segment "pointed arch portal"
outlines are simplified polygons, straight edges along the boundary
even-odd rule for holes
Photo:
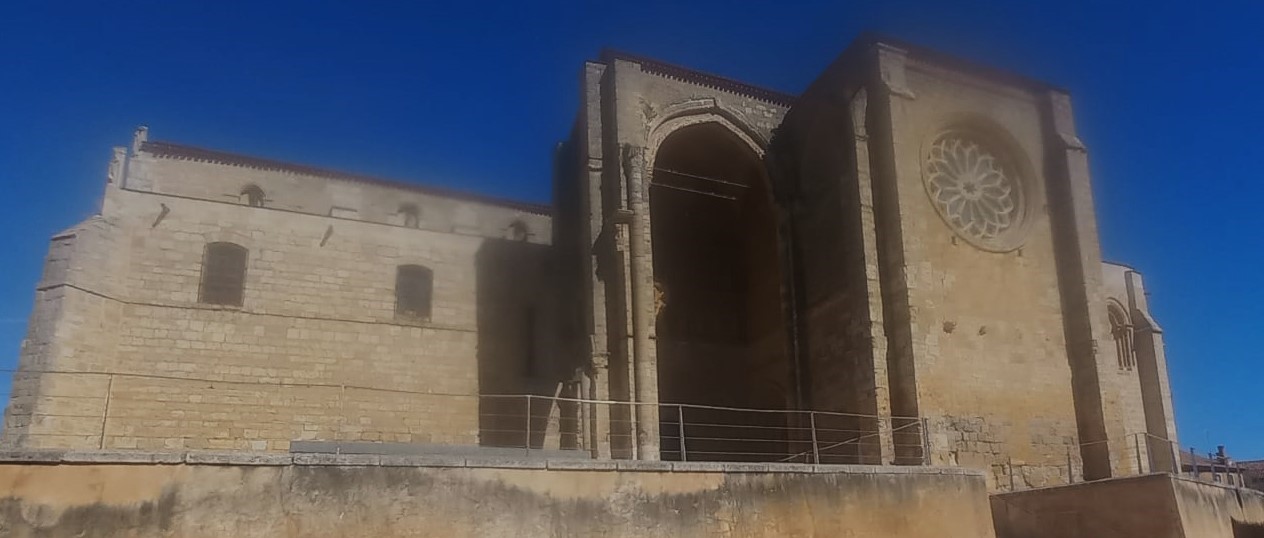
[[[788,358],[776,216],[765,168],[749,143],[720,122],[705,122],[680,127],[666,136],[655,152],[649,198],[656,299],[655,304],[659,396],[660,402],[763,409],[792,408],[792,361]],[[768,460],[771,453],[785,454],[785,417],[775,413],[758,416],[723,411],[685,408],[689,460]],[[679,459],[678,415],[664,412],[661,423],[663,459]],[[731,438],[743,438],[744,442],[725,442]]]

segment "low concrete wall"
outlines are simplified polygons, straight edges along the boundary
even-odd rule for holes
[[[78,453],[14,453],[0,456],[0,536],[85,537],[124,536],[218,537],[434,536],[439,537],[621,536],[636,537],[762,537],[851,536],[992,538],[985,482],[979,473],[958,469],[895,467],[592,461],[484,461],[416,456]]]
[[[991,501],[997,538],[1077,538],[1099,536],[1123,538],[1239,538],[1261,536],[1246,533],[1264,530],[1264,492],[1199,482],[1165,474],[1154,474],[993,495]]]
[[[1173,481],[1176,502],[1186,538],[1264,538],[1264,493],[1255,490],[1222,486],[1181,478]]]

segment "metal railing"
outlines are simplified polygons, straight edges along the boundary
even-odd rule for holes
[[[674,461],[774,462],[816,464],[880,463],[881,445],[886,442],[909,463],[926,463],[928,459],[924,421],[916,417],[883,417],[827,411],[761,409],[711,405],[664,403],[657,404],[528,395],[480,395],[480,445],[501,448],[520,448],[528,455],[532,450],[573,450],[590,452],[592,457],[621,459],[646,458],[636,453],[637,416],[656,416],[658,453],[647,458]],[[656,412],[644,413],[643,407],[650,407]]]
[[[76,448],[184,450],[283,450],[292,441],[320,441],[340,443],[390,443],[436,446],[493,448],[547,456],[550,449],[572,457],[607,459],[659,459],[677,461],[778,462],[812,464],[954,464],[931,456],[931,425],[922,417],[887,417],[819,410],[778,410],[682,403],[651,404],[566,397],[565,387],[555,395],[515,394],[491,395],[459,394],[346,384],[254,381],[245,378],[204,378],[182,373],[164,374],[0,369],[13,374],[15,398],[8,401],[7,413],[17,420],[5,427],[29,425],[34,410],[46,434],[70,434],[90,441]],[[1133,433],[1123,438],[1066,445],[1066,453],[1036,463],[1003,462],[1010,484],[1021,486],[1023,467],[1062,467],[1066,482],[1083,481],[1081,454],[1086,447],[1109,446],[1113,477],[1166,471],[1241,486],[1248,471],[1230,461],[1195,457],[1182,461],[1183,452],[1173,441],[1146,433]],[[43,375],[74,376],[78,395],[41,400],[26,384]],[[651,443],[638,443],[638,430],[654,435]],[[637,417],[652,417],[655,424],[638,426]],[[648,445],[654,454],[637,454]],[[62,424],[75,430],[52,431]]]
[[[1237,486],[1245,486],[1248,470],[1229,459],[1219,460],[1215,455],[1199,456],[1193,447],[1186,451],[1175,441],[1146,432],[1130,433],[1121,438],[1079,443],[1078,448],[1101,446],[1108,447],[1111,453],[1111,477],[1131,476],[1155,473],[1166,473],[1190,477],[1195,479]],[[1076,471],[1074,460],[1068,447],[1067,469],[1072,482],[1082,481]]]
[[[292,441],[343,443],[390,443],[429,447],[481,447],[546,456],[550,454],[603,459],[658,459],[676,461],[776,462],[812,464],[881,464],[883,453],[903,464],[929,463],[926,422],[918,417],[891,417],[812,410],[779,410],[679,403],[650,404],[565,397],[566,386],[556,395],[516,394],[458,394],[334,383],[273,382],[201,377],[183,373],[159,374],[21,369],[13,372],[15,398],[8,400],[7,412],[19,427],[38,416],[41,421],[73,424],[76,437],[90,438],[97,449],[282,450]],[[70,376],[87,390],[64,407],[36,403],[37,396],[22,385],[45,375]],[[638,430],[657,433],[649,445],[637,442]],[[653,425],[637,427],[638,417],[657,417]],[[655,446],[655,454],[637,454],[642,446]]]

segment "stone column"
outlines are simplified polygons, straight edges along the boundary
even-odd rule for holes
[[[585,349],[588,355],[588,368],[586,374],[590,385],[583,393],[582,398],[603,401],[611,400],[609,367],[610,357],[608,342],[606,287],[599,269],[601,258],[609,259],[614,257],[612,242],[601,238],[605,225],[601,198],[602,160],[591,155],[600,152],[600,134],[593,135],[597,143],[590,143],[589,157],[585,159],[585,182],[582,186],[581,197],[586,211],[581,220],[586,250],[583,254],[583,270],[587,280],[583,287],[587,335]],[[590,451],[594,458],[607,459],[611,457],[610,437],[612,432],[609,405],[586,402],[587,425]]]
[[[630,303],[633,337],[633,367],[635,379],[637,458],[644,460],[659,460],[659,434],[656,341],[654,334],[654,283],[647,180],[643,148],[624,146],[624,167],[627,177],[628,204],[631,215],[629,230],[630,279],[632,296]]]

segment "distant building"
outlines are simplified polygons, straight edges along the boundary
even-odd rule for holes
[[[798,97],[644,58],[611,52],[583,66],[581,109],[569,140],[558,149],[552,207],[377,179],[149,139],[141,128],[130,148],[115,149],[99,213],[53,238],[7,411],[2,444],[14,448],[288,451],[298,441],[520,446],[584,451],[599,458],[748,460],[960,465],[984,470],[993,489],[1028,488],[1176,467],[1177,440],[1160,326],[1151,318],[1140,273],[1102,260],[1085,147],[1077,137],[1070,98],[1056,87],[880,39],[856,43]],[[724,408],[819,411],[833,414],[762,414],[719,436],[704,429]],[[538,396],[529,408],[491,395]]]
[[[1261,485],[1258,475],[1258,462],[1238,462],[1231,459],[1226,453],[1222,445],[1217,452],[1204,456],[1191,452],[1181,452],[1182,473],[1200,480],[1232,486],[1249,487],[1259,490]]]
[[[1243,470],[1244,482],[1245,486],[1257,490],[1264,491],[1264,460],[1250,460],[1238,462],[1238,464]]]

